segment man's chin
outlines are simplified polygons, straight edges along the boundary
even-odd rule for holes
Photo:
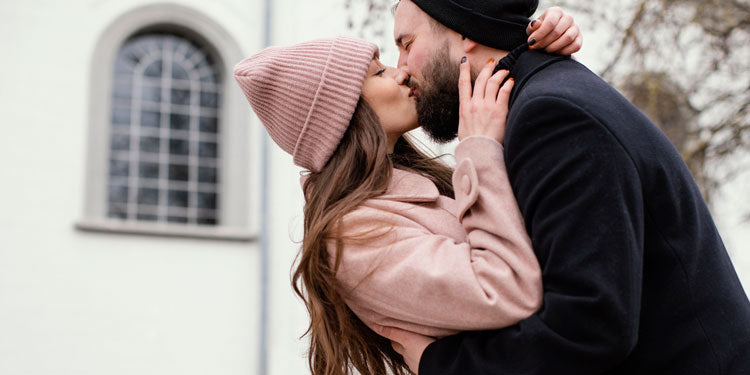
[[[420,125],[424,131],[434,142],[442,144],[450,142],[456,138],[458,133],[459,105],[457,98],[457,93],[453,93],[445,90],[434,90],[419,98],[417,103],[418,119]]]
[[[450,142],[457,138],[457,132],[448,133],[444,131],[446,129],[439,129],[437,132],[432,129],[426,128],[423,126],[422,128],[429,138],[434,142],[440,144],[445,144]]]
[[[418,82],[419,95],[417,99],[417,107],[419,123],[425,132],[434,142],[442,144],[447,143],[455,139],[458,133],[459,105],[458,85],[459,71],[458,66],[450,64],[449,59],[448,47],[446,46],[440,50],[426,67],[424,77],[432,77],[432,82]]]

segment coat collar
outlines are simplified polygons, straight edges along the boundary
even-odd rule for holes
[[[440,194],[435,184],[429,179],[416,173],[399,169],[394,169],[389,186],[385,194],[374,199],[381,199],[408,202],[433,202],[437,200]]]
[[[554,63],[561,61],[569,60],[571,56],[565,56],[550,54],[543,52],[519,48],[519,49],[511,52],[497,64],[496,69],[506,68],[510,67],[510,72],[509,76],[515,78],[515,84],[512,91],[509,103],[510,108],[520,92],[529,79],[541,70]]]

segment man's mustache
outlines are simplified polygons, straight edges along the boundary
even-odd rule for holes
[[[405,83],[408,88],[416,90],[420,88],[420,85],[412,78],[414,77],[409,77]]]

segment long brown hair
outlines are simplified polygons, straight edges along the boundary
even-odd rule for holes
[[[339,226],[343,217],[368,199],[384,194],[391,180],[393,167],[408,169],[431,179],[443,195],[454,196],[451,181],[452,170],[435,158],[428,157],[404,137],[398,140],[392,154],[388,155],[386,138],[376,114],[361,97],[349,126],[334,154],[320,172],[310,174],[302,186],[305,198],[304,217],[304,238],[292,280],[294,290],[304,301],[311,320],[306,334],[310,339],[308,363],[313,375],[351,375],[354,368],[362,375],[384,375],[390,373],[397,375],[408,374],[409,370],[401,356],[393,350],[390,341],[380,336],[367,327],[345,304],[341,290],[335,278],[340,262],[343,243]],[[327,245],[332,239],[336,244],[335,264],[331,265],[331,259]]]

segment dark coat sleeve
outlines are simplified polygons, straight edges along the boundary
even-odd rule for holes
[[[420,361],[419,375],[546,374],[560,373],[583,374],[600,374],[617,365],[631,352],[637,340],[641,294],[644,232],[643,223],[643,197],[637,170],[627,151],[614,135],[595,117],[567,99],[543,95],[518,104],[518,109],[512,111],[506,141],[506,155],[511,182],[543,272],[543,306],[538,312],[514,326],[494,331],[466,332],[436,341],[427,348]]]

